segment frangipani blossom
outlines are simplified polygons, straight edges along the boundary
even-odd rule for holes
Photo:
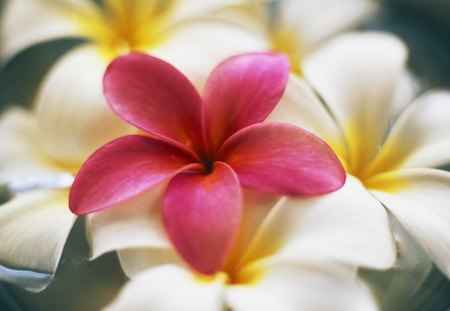
[[[105,95],[113,110],[126,121],[146,132],[149,136],[133,135],[120,138],[102,147],[89,158],[78,173],[70,193],[70,208],[76,215],[88,214],[116,206],[149,191],[164,181],[168,181],[163,200],[163,217],[166,230],[179,253],[194,269],[203,274],[214,274],[222,268],[229,254],[240,223],[242,208],[242,187],[283,195],[315,195],[337,190],[345,183],[345,173],[336,156],[326,144],[315,136],[299,128],[283,123],[260,123],[270,114],[283,94],[289,74],[288,58],[277,54],[258,53],[242,55],[227,59],[216,67],[208,79],[201,99],[194,87],[182,74],[169,64],[144,54],[132,54],[118,58],[109,66],[104,79]]]
[[[41,85],[35,103],[35,108],[39,115],[38,120],[46,152],[55,158],[76,163],[84,161],[91,152],[108,141],[122,135],[124,131],[132,132],[131,128],[110,111],[102,93],[102,77],[107,66],[114,57],[134,51],[146,52],[164,59],[175,65],[193,79],[201,80],[221,60],[237,53],[262,50],[267,50],[266,42],[241,27],[216,19],[205,17],[208,13],[238,1],[232,0],[145,0],[105,0],[101,1],[87,0],[10,0],[5,3],[1,27],[2,35],[1,47],[3,59],[9,59],[18,52],[36,44],[66,38],[81,38],[87,41],[64,54],[51,68]]]
[[[46,153],[37,134],[38,129],[35,115],[22,109],[14,108],[4,113],[0,121],[0,185],[8,184],[10,188],[19,192],[10,201],[0,205],[0,280],[14,283],[18,285],[33,291],[43,290],[50,282],[59,262],[65,243],[76,217],[68,209],[68,190],[74,178],[66,172],[76,172],[76,167],[68,167],[63,163],[54,159]]]
[[[413,238],[428,254],[444,274],[450,277],[450,235],[448,230],[450,223],[450,173],[437,168],[450,162],[448,150],[450,146],[450,93],[445,91],[434,91],[422,95],[407,106],[396,120],[399,108],[396,96],[396,87],[401,76],[406,58],[406,48],[396,37],[380,33],[350,34],[337,37],[304,61],[303,69],[305,77],[323,99],[329,110],[325,109],[319,100],[315,99],[315,105],[304,106],[305,98],[315,98],[310,88],[298,80],[270,119],[275,120],[286,120],[310,130],[328,142],[343,162],[347,172],[360,180],[372,195],[367,198],[367,205],[376,200],[380,209],[386,207]]]

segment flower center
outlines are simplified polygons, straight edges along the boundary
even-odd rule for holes
[[[158,45],[163,39],[162,31],[174,8],[175,0],[164,1],[160,0],[138,1],[128,1],[106,0],[101,13],[90,16],[85,16],[81,22],[85,35],[99,45],[103,53],[108,57],[114,57],[134,51],[141,51],[153,46]]]

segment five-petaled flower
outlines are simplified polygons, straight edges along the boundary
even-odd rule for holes
[[[275,107],[284,91],[289,73],[289,61],[285,56],[271,53],[254,53],[232,57],[219,64],[209,77],[201,97],[186,77],[166,62],[143,54],[132,54],[118,58],[109,67],[104,78],[104,92],[111,107],[120,117],[149,135],[126,136],[109,143],[95,152],[82,167],[71,190],[69,204],[72,211],[79,215],[91,213],[116,206],[153,188],[164,181],[168,181],[163,201],[163,218],[168,235],[181,256],[197,271],[203,274],[213,274],[220,270],[228,255],[240,223],[242,204],[241,186],[282,195],[317,195],[337,190],[344,184],[346,175],[338,159],[329,146],[316,136],[300,128],[284,123],[261,123]]]

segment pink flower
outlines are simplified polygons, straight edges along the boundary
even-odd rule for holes
[[[115,206],[145,192],[163,182],[168,182],[163,201],[163,218],[168,235],[181,256],[197,271],[203,274],[212,274],[221,269],[233,243],[241,218],[242,201],[241,186],[282,195],[314,195],[335,191],[344,184],[346,175],[338,159],[329,146],[315,135],[292,125],[281,123],[261,123],[273,110],[283,93],[289,76],[289,62],[285,56],[271,53],[256,53],[232,57],[219,64],[207,80],[202,99],[186,77],[165,61],[142,54],[133,54],[116,59],[108,68],[104,78],[104,91],[111,108],[123,119],[148,134],[126,136],[113,141],[96,151],[84,164],[77,176],[70,193],[70,210],[79,216]]]

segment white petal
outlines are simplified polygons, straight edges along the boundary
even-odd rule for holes
[[[318,98],[307,84],[301,79],[294,75],[291,75],[288,82],[284,95],[274,110],[267,119],[267,121],[280,122],[287,122],[298,126],[317,135],[328,143],[338,155],[343,162],[347,157],[347,150],[339,128]]]
[[[2,246],[0,249],[0,258],[1,264],[9,268],[31,270],[53,273],[56,269],[66,240],[76,217],[69,211],[67,203],[68,197],[67,191],[46,191],[42,190],[19,195],[12,200],[0,206],[0,243]]]
[[[103,75],[109,60],[105,58],[92,45],[85,45],[70,52],[55,64],[41,86],[37,100],[37,108],[39,128],[47,152],[55,158],[67,163],[79,163],[83,161],[94,151],[99,147],[109,141],[130,132],[130,126],[123,121],[111,111],[103,95]]]
[[[328,37],[359,22],[370,14],[375,12],[378,7],[374,1],[366,0],[349,0],[345,1],[325,0],[304,0],[300,1],[293,0],[289,1],[282,1],[280,5],[280,17],[285,26],[291,29],[295,29],[297,33],[297,37],[302,40],[301,45],[306,52],[309,52],[321,42]]]
[[[84,0],[60,0],[56,1],[42,0],[10,0],[6,2],[2,18],[1,30],[2,38],[2,59],[4,60],[11,57],[16,53],[34,44],[53,39],[78,36],[82,36],[82,30],[79,18],[84,15],[96,14],[96,9],[92,1]]]
[[[379,172],[394,169],[398,167],[404,168],[421,167],[437,167],[443,165],[450,164],[450,92],[440,91],[429,92],[417,98],[414,103],[410,105],[400,117],[390,133],[382,150],[376,161],[372,165],[371,170]]]
[[[383,139],[389,122],[395,112],[395,108],[393,104],[395,87],[401,75],[406,56],[406,48],[396,37],[381,33],[372,33],[358,34],[354,33],[340,36],[332,40],[322,48],[304,61],[303,68],[306,78],[323,98],[340,124],[347,139],[349,150],[350,173],[357,173],[366,166],[374,157]]]
[[[267,41],[257,33],[250,32],[239,26],[230,23],[212,19],[204,19],[182,23],[172,29],[167,33],[165,38],[161,45],[147,51],[151,54],[169,62],[189,77],[196,87],[201,91],[207,77],[215,66],[221,61],[230,56],[241,53],[268,50],[269,48]]]
[[[37,127],[35,118],[30,112],[19,108],[12,108],[3,114],[0,119],[0,151],[0,182],[10,182],[38,174],[51,172],[56,170],[56,164],[46,156],[42,148],[40,139],[37,134]]]
[[[372,194],[384,204],[395,216],[398,220],[415,240],[431,257],[442,272],[450,278],[450,236],[449,232],[450,218],[450,172],[431,169],[405,169],[405,170],[388,173],[377,176],[369,181],[369,186],[372,187]]]
[[[92,252],[92,257],[95,258],[107,252],[111,251],[143,247],[151,248],[159,250],[164,249],[170,249],[171,247],[164,230],[160,213],[161,199],[164,189],[162,185],[115,207],[99,212],[91,214],[87,216],[87,235],[91,244]]]
[[[377,310],[376,302],[363,285],[353,281],[352,272],[342,267],[336,266],[300,266],[292,264],[287,264],[270,267],[263,273],[258,281],[252,284],[231,286],[227,288],[226,297],[227,302],[231,309],[237,311],[270,311],[277,310],[290,311],[305,310],[324,311],[328,310],[343,311],[366,311]]]
[[[142,311],[151,309],[161,311],[175,311],[179,310],[188,311],[198,311],[202,310],[215,311],[223,311],[223,284],[221,280],[211,281],[203,281],[198,279],[190,272],[181,268],[171,265],[166,265],[146,271],[132,279],[122,290],[116,299],[104,310],[113,311],[125,310]]]
[[[310,262],[337,261],[351,265],[383,269],[392,266],[396,256],[394,244],[386,211],[364,188],[360,181],[349,175],[343,188],[331,194],[309,198],[299,199],[288,199],[277,206],[268,217],[258,233],[245,261],[249,262],[258,258],[269,257],[271,261],[278,262],[292,261],[297,262]]]

